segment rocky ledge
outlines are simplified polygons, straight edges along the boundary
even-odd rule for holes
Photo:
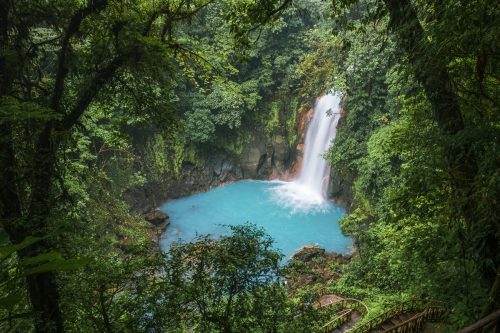
[[[326,250],[315,245],[306,245],[297,251],[291,258],[291,268],[289,276],[287,276],[287,283],[291,289],[296,289],[303,286],[318,283],[323,284],[330,280],[338,279],[342,274],[342,266],[351,260],[351,254],[340,254],[333,252],[327,252]]]
[[[144,219],[150,223],[152,224],[153,228],[155,228],[158,232],[163,233],[170,223],[169,215],[157,209],[149,211],[145,214],[144,215]]]

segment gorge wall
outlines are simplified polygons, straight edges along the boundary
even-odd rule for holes
[[[150,179],[143,185],[129,190],[125,195],[127,201],[133,211],[144,213],[157,207],[169,199],[181,197],[208,190],[227,182],[245,179],[259,179],[286,178],[294,163],[297,153],[294,146],[289,145],[286,137],[279,135],[268,137],[261,133],[256,133],[251,142],[244,146],[241,155],[236,156],[220,153],[205,154],[201,163],[194,163],[187,160],[182,162],[179,174],[163,174],[161,178],[154,180]]]

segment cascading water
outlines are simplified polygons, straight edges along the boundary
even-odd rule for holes
[[[340,118],[340,95],[337,93],[328,93],[320,98],[315,105],[314,110],[313,118],[310,122],[308,127],[305,140],[303,161],[298,178],[291,182],[285,183],[281,186],[274,189],[274,198],[282,205],[290,207],[294,210],[324,209],[326,201],[326,192],[328,184],[330,169],[328,164],[323,156],[329,148],[331,141],[336,137],[336,127]]]
[[[304,149],[304,156],[299,177],[296,181],[311,189],[319,195],[325,196],[329,177],[330,169],[327,161],[323,158],[323,154],[327,151],[336,134],[336,127],[340,117],[339,110],[340,96],[329,93],[320,98],[315,106],[313,118],[310,123],[306,135]]]

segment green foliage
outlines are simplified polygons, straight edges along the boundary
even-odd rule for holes
[[[265,132],[269,134],[270,134],[277,130],[279,123],[280,106],[279,102],[275,102],[271,104],[270,116],[271,114],[270,119],[267,123],[265,127]]]
[[[350,264],[345,267],[346,274],[331,286],[337,292],[363,298],[377,312],[385,307],[387,298],[427,297],[443,301],[449,307],[454,309],[443,329],[454,331],[477,319],[488,302],[487,291],[493,283],[492,273],[498,265],[498,231],[493,198],[498,188],[494,169],[479,167],[476,172],[470,167],[466,177],[452,166],[450,158],[454,151],[467,144],[471,149],[462,153],[460,159],[483,165],[492,163],[496,159],[482,154],[489,149],[496,136],[486,128],[498,127],[498,117],[491,115],[490,92],[498,90],[498,84],[489,85],[488,92],[481,87],[493,73],[488,66],[484,67],[483,79],[478,80],[477,65],[486,60],[464,45],[471,35],[489,46],[491,36],[478,34],[478,26],[458,28],[463,34],[448,33],[449,25],[476,14],[485,3],[478,1],[468,7],[468,14],[458,12],[456,3],[444,5],[434,1],[429,8],[417,2],[410,5],[417,11],[430,47],[414,52],[411,64],[402,54],[401,44],[394,43],[400,31],[387,31],[389,18],[382,3],[378,4],[373,1],[361,1],[352,7],[348,2],[341,2],[343,10],[337,13],[335,20],[334,38],[342,42],[344,48],[334,56],[346,91],[342,104],[347,114],[338,131],[335,143],[328,156],[336,172],[346,179],[354,179],[353,211],[342,220],[341,227],[345,233],[354,237],[358,253]],[[455,83],[451,93],[459,100],[461,117],[465,120],[464,129],[455,135],[446,134],[437,118],[434,106],[437,92],[426,91],[418,80],[420,73],[414,69],[437,71],[444,64]],[[472,94],[463,93],[468,89]]]
[[[285,323],[286,292],[280,284],[280,265],[281,255],[271,249],[272,240],[261,231],[247,224],[246,226],[231,227],[232,235],[215,240],[204,237],[192,243],[174,245],[169,251],[165,269],[165,275],[170,286],[176,289],[182,299],[181,303],[176,306],[182,317],[190,318],[188,325],[201,332],[244,331],[266,332],[272,327],[277,328]]]
[[[204,85],[184,88],[180,93],[186,102],[184,117],[186,141],[195,144],[201,152],[205,150],[223,151],[230,156],[241,154],[248,137],[263,136],[270,142],[275,134],[285,137],[292,147],[296,140],[295,124],[297,111],[301,104],[309,104],[311,100],[292,100],[297,89],[302,85],[296,69],[301,59],[312,46],[303,44],[307,32],[318,18],[308,1],[297,1],[287,8],[283,18],[276,19],[271,25],[257,28],[243,38],[256,39],[250,48],[241,49],[239,41],[235,42],[225,28],[232,27],[232,23],[222,21],[218,16],[222,12],[234,14],[234,10],[242,4],[227,6],[221,4],[208,9],[202,15],[202,25],[193,25],[183,32],[195,34],[199,39],[208,43],[217,56],[213,57],[211,63],[215,66],[222,64],[229,66],[219,71],[218,75]],[[240,8],[243,15],[254,5],[259,7],[259,2],[249,3]]]
[[[309,31],[305,39],[312,51],[304,55],[297,69],[297,72],[302,81],[300,88],[300,98],[306,101],[311,101],[316,99],[318,95],[331,89],[338,75],[341,75],[338,62],[339,55],[344,47],[342,39],[331,35],[328,31],[327,21],[321,25],[317,26]],[[344,86],[337,84],[335,86],[338,91],[344,90]]]
[[[20,303],[14,310],[1,313],[0,323],[21,331],[71,330],[76,331],[162,331],[167,325],[162,320],[150,321],[147,316],[158,312],[155,278],[161,270],[151,240],[153,232],[142,219],[133,214],[124,200],[134,187],[178,175],[185,160],[201,162],[200,151],[193,148],[198,144],[227,145],[229,153],[240,153],[250,136],[249,131],[240,131],[260,106],[262,89],[278,86],[279,79],[273,77],[268,69],[265,80],[238,70],[252,70],[239,62],[242,51],[234,46],[245,44],[248,32],[253,39],[261,33],[279,32],[279,23],[269,30],[263,26],[274,21],[288,5],[288,1],[123,1],[70,1],[42,2],[23,0],[0,3],[0,130],[2,134],[0,141],[0,219],[11,240],[44,236],[43,241],[29,244],[24,249],[5,247],[5,263],[9,285],[0,285],[1,298],[9,304]],[[285,67],[291,58],[281,56],[276,63]],[[254,56],[254,60],[266,57],[266,50]],[[61,271],[81,267],[70,274]],[[264,43],[252,49],[264,48]]]
[[[23,281],[26,277],[45,272],[54,271],[60,272],[67,271],[73,271],[82,268],[89,262],[88,258],[75,258],[65,259],[59,251],[52,251],[39,254],[35,256],[27,257],[20,260],[16,254],[17,251],[23,251],[28,247],[43,241],[43,237],[28,237],[21,242],[16,244],[10,244],[4,232],[1,232],[2,238],[0,244],[0,329],[7,331],[17,331],[28,330],[30,326],[28,322],[37,316],[29,307],[27,300],[27,295]]]
[[[298,135],[297,125],[298,119],[299,106],[297,98],[292,97],[292,98],[288,107],[289,112],[286,116],[286,131],[288,139],[288,143],[291,148],[297,143]]]
[[[272,239],[254,225],[245,224],[238,226],[230,226],[231,234],[218,239],[202,236],[191,243],[181,243],[173,245],[167,255],[164,268],[164,287],[166,308],[172,321],[179,321],[170,329],[177,331],[185,327],[196,332],[271,332],[304,332],[311,327],[307,325],[309,319],[306,313],[300,315],[294,304],[289,300],[287,292],[282,283],[284,270],[280,265],[283,255],[272,249]]]
[[[18,100],[10,96],[0,96],[0,123],[10,122],[19,123],[26,123],[39,121],[56,120],[61,118],[61,116],[57,114],[51,109],[30,101],[24,102]]]
[[[249,225],[233,228],[233,234],[216,240],[203,236],[194,243],[176,245],[164,260],[151,240],[155,230],[131,211],[125,199],[136,187],[178,176],[187,161],[200,166],[215,152],[238,157],[255,137],[285,140],[291,148],[297,142],[297,112],[331,87],[344,92],[342,104],[345,114],[328,158],[341,177],[354,180],[353,210],[341,222],[342,231],[354,237],[358,253],[345,268],[345,275],[328,287],[336,293],[365,299],[375,315],[397,300],[420,296],[438,299],[454,309],[447,323],[449,331],[464,326],[495,307],[496,294],[488,295],[499,261],[498,191],[500,187],[498,141],[499,130],[497,56],[499,8],[485,1],[408,1],[424,36],[409,53],[405,45],[418,35],[408,16],[398,28],[388,0],[334,1],[331,7],[321,0],[155,1],[18,1],[0,2],[0,222],[0,330],[46,332],[58,325],[69,331],[185,332],[189,329],[202,332],[307,332],[318,327],[321,315],[305,305],[316,290],[303,289],[290,300],[282,284],[281,256],[272,249],[269,236]],[[457,103],[463,126],[457,133],[446,131],[435,101],[446,100]],[[430,79],[448,83],[429,90]]]
[[[211,140],[215,132],[215,126],[211,118],[212,115],[209,109],[200,109],[198,110],[194,110],[191,112],[186,113],[186,131],[190,140],[196,143],[202,143],[207,142]]]
[[[160,256],[153,256],[146,251],[138,247],[119,255],[111,253],[97,257],[83,270],[65,278],[67,285],[63,300],[69,329],[73,331],[98,332],[126,331],[133,332],[145,332],[149,329],[159,329],[163,326],[166,319],[155,322],[151,315],[161,305],[157,304],[159,295],[158,284],[160,280],[158,273],[161,262]]]

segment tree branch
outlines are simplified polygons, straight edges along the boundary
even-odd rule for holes
[[[284,0],[284,2],[277,8],[273,10],[266,15],[265,19],[260,22],[256,25],[249,29],[248,32],[251,32],[255,30],[269,22],[274,16],[282,11],[288,7],[292,2],[292,0]]]
[[[161,15],[171,15],[168,21],[168,25],[171,25],[173,22],[185,20],[191,18],[201,10],[211,4],[215,2],[215,0],[209,0],[192,10],[183,12],[181,10],[184,4],[187,4],[182,0],[176,10],[172,11],[169,6],[164,6],[153,12],[151,14],[143,30],[143,35],[145,36],[149,34],[153,24],[156,19]]]
[[[101,89],[114,75],[117,71],[125,62],[127,58],[126,54],[121,54],[114,58],[107,66],[97,73],[94,80],[90,84],[82,93],[70,113],[66,115],[56,127],[56,130],[61,131],[69,131],[81,116]]]
[[[60,112],[60,104],[64,91],[64,82],[68,72],[66,66],[66,60],[71,38],[79,31],[81,23],[86,16],[102,11],[107,6],[108,0],[89,0],[87,6],[79,10],[71,17],[70,22],[65,32],[58,58],[57,72],[56,77],[53,96],[51,106],[56,112]]]
[[[497,310],[473,324],[465,328],[458,332],[459,333],[471,333],[476,332],[481,328],[496,321],[500,320],[500,310]]]

